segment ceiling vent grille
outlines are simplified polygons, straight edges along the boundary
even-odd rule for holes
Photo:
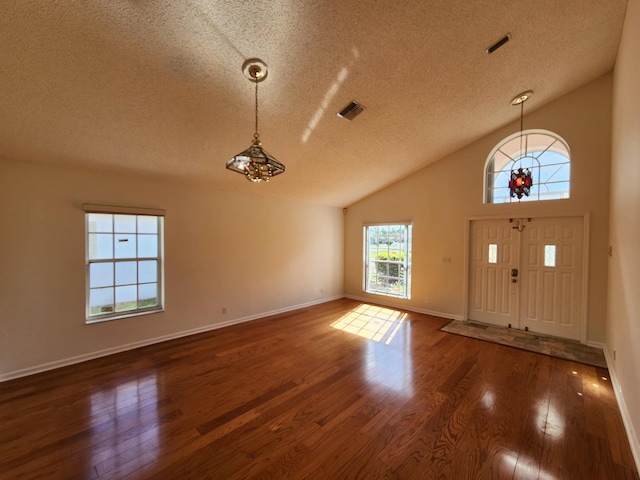
[[[485,50],[487,54],[491,54],[504,45],[511,39],[511,34],[507,33],[505,36],[490,46]]]
[[[351,120],[361,113],[364,109],[364,106],[354,101],[352,101],[343,109],[337,115],[348,120]]]

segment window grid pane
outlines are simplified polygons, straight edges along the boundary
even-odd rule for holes
[[[108,313],[112,313],[114,310],[114,292],[113,288],[97,288],[91,290],[89,302],[90,308],[90,312],[92,315],[96,315]]]
[[[145,233],[158,234],[158,221],[157,217],[149,216],[138,215],[137,220],[138,224],[137,233]]]
[[[157,282],[158,272],[158,262],[154,260],[150,260],[146,261],[138,261],[138,283],[144,283]]]
[[[116,262],[115,274],[116,286],[137,284],[136,261],[127,261],[125,262]]]
[[[113,258],[113,234],[107,233],[90,233],[88,236],[88,257],[91,259],[109,259]]]
[[[114,238],[115,240],[114,244],[115,248],[115,258],[121,259],[128,258],[136,258],[137,245],[136,238],[135,234],[115,234]]]
[[[158,305],[158,283],[149,283],[147,284],[140,284],[138,287],[138,296],[139,308],[143,308],[150,307]]]
[[[114,231],[117,233],[136,233],[136,215],[126,215],[122,214],[120,215],[114,215]]]
[[[113,262],[102,262],[100,263],[94,263],[90,264],[90,273],[89,280],[90,278],[89,286],[90,288],[109,287],[114,285],[114,266]]]
[[[115,294],[116,312],[118,312],[137,309],[137,289],[135,285],[128,285],[126,286],[119,286],[115,288]]]
[[[158,256],[158,239],[157,235],[153,234],[138,234],[137,238],[138,250],[138,257],[147,258],[152,258]]]
[[[93,233],[113,233],[113,220],[112,215],[108,214],[88,214],[87,222],[87,226],[88,232]]]

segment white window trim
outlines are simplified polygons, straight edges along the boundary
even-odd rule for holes
[[[120,214],[142,215],[157,216],[164,217],[166,213],[164,209],[140,207],[126,207],[107,205],[83,203],[83,209],[85,213],[97,213]]]
[[[133,207],[93,204],[85,203],[83,206],[85,221],[85,323],[90,324],[156,313],[164,311],[164,226],[165,210],[156,208]],[[90,213],[103,213],[117,215],[146,215],[158,218],[158,257],[140,257],[117,259],[117,262],[145,260],[157,260],[158,296],[158,305],[150,307],[122,312],[115,312],[98,316],[90,315],[90,265],[93,263],[112,262],[116,259],[89,259],[89,236],[87,220]]]

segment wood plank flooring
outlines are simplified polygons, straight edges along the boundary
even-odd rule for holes
[[[0,384],[0,479],[12,479],[510,479],[566,480],[571,479],[638,479],[607,370],[438,331],[449,320],[342,299],[309,308],[135,350]]]

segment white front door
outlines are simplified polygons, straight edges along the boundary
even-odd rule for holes
[[[487,323],[511,327],[554,336],[579,340],[581,335],[583,275],[583,217],[556,217],[550,218],[487,220],[472,221],[470,232],[469,319]]]
[[[490,220],[486,221],[472,221],[471,228],[469,318],[474,320],[497,325],[518,327],[518,283],[513,283],[512,270],[518,268],[519,262],[519,239],[517,233],[512,227],[508,220]]]

